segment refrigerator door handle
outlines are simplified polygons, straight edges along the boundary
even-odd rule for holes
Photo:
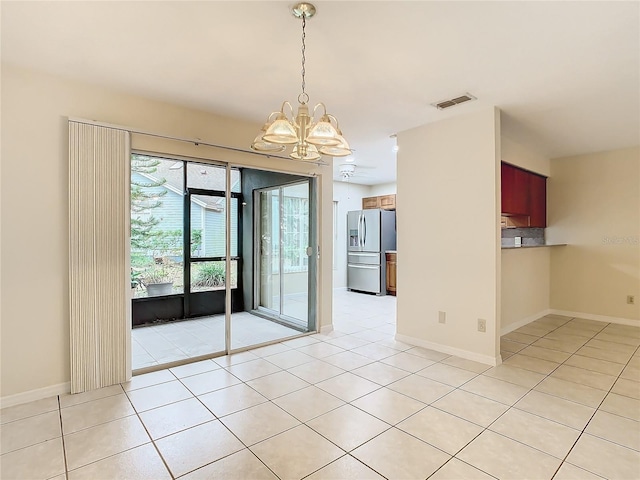
[[[358,225],[358,238],[359,246],[363,248],[363,234],[362,227],[363,217],[363,213],[359,214]]]
[[[366,227],[366,219],[363,213],[363,248],[366,243],[367,228]]]

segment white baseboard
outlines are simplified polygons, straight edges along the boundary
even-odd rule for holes
[[[59,384],[28,391],[12,395],[5,396],[0,398],[0,408],[4,408],[39,400],[53,396],[70,393],[70,382]]]
[[[538,319],[552,313],[552,310],[547,309],[517,321],[510,324],[506,326],[501,328],[500,333],[501,336],[509,333]]]
[[[326,325],[321,327],[319,333],[321,334],[325,334],[325,335],[333,331],[334,329],[332,324],[330,325]]]
[[[637,327],[640,326],[640,320],[629,319],[625,318],[608,316],[602,315],[592,314],[580,312],[574,312],[555,309],[550,309],[549,313],[553,314],[566,316],[571,317],[617,324],[635,326]]]
[[[400,334],[396,334],[395,339],[401,342],[412,345],[421,347],[456,356],[488,365],[495,366],[502,363],[501,356],[494,357],[465,350],[424,340],[409,336]]]

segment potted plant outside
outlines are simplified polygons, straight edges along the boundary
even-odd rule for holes
[[[170,295],[173,291],[173,282],[166,267],[163,265],[158,265],[153,267],[145,272],[142,281],[147,291],[147,295],[149,296]]]

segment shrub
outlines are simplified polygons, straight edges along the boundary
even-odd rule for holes
[[[215,262],[211,263],[200,264],[192,282],[193,285],[199,287],[211,287],[224,286],[225,282],[225,267],[223,262]]]

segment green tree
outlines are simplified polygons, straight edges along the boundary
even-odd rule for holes
[[[154,239],[160,232],[154,231],[154,227],[161,221],[150,213],[162,205],[161,198],[166,195],[167,190],[160,191],[156,188],[166,184],[166,179],[150,180],[143,182],[133,180],[133,173],[150,174],[155,173],[160,162],[158,159],[143,155],[133,154],[131,162],[131,245],[133,249],[146,251],[152,249],[154,245]]]

